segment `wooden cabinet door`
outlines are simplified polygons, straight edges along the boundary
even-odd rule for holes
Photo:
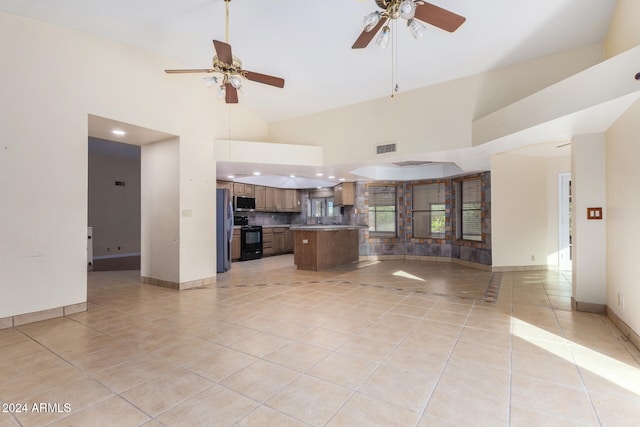
[[[284,228],[275,228],[273,233],[272,250],[272,255],[281,254],[284,252]]]
[[[354,204],[355,192],[355,183],[351,182],[345,182],[338,185],[334,187],[334,206],[350,206]]]
[[[285,189],[284,192],[284,210],[288,212],[292,212],[295,211],[295,194],[296,190],[292,189]]]
[[[232,238],[231,247],[231,254],[232,260],[236,260],[240,259],[241,255],[241,251],[240,230],[238,229],[234,229]]]
[[[294,212],[300,213],[302,209],[301,196],[301,191],[299,190],[295,190],[295,207]]]
[[[276,207],[276,189],[272,187],[266,187],[265,192],[265,211],[270,212],[274,212]]]
[[[284,189],[275,188],[275,211],[278,212],[284,212],[285,210],[285,193]]]
[[[232,195],[233,197],[233,184],[232,182],[224,181],[218,181],[217,180],[216,185],[218,189],[228,189],[231,197]]]
[[[301,200],[300,190],[292,189],[288,189],[286,195],[286,210],[289,212],[300,212]]]
[[[289,229],[285,229],[284,234],[284,247],[283,249],[285,253],[292,253],[294,250],[294,246],[293,233],[294,232]]]
[[[355,196],[355,183],[353,182],[345,182],[344,184],[343,182],[342,202],[344,206],[351,206],[354,204]]]
[[[255,197],[255,186],[251,184],[244,184],[244,196],[247,197]]]
[[[339,206],[343,204],[343,184],[339,184],[334,187],[334,198],[333,196],[334,202],[334,206]]]
[[[245,188],[245,184],[241,183],[235,183],[234,181],[233,186],[233,195],[236,196],[244,196]]]
[[[255,191],[256,205],[256,211],[265,211],[266,209],[266,187],[262,186],[255,186],[254,193]]]
[[[265,256],[269,256],[273,254],[273,228],[263,228],[262,236],[263,240],[263,255]]]

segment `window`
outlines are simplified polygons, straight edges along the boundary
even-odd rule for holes
[[[394,186],[369,186],[369,226],[370,236],[375,237],[396,237],[396,191]]]
[[[481,193],[481,178],[472,179],[461,181],[457,183],[456,205],[456,230],[457,238],[467,240],[482,241]]]
[[[311,202],[309,215],[315,217],[334,216],[334,211],[333,198],[312,198]]]
[[[413,238],[445,238],[446,224],[445,183],[413,185]]]

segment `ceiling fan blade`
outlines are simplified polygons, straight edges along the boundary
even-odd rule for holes
[[[226,103],[238,103],[238,98],[237,89],[230,84],[232,83],[226,83],[225,86],[225,99]]]
[[[351,49],[359,49],[367,47],[373,38],[380,29],[386,22],[388,18],[384,17],[379,20],[377,25],[370,31],[363,31],[353,45]]]
[[[219,41],[213,40],[214,47],[218,58],[220,61],[226,64],[232,64],[233,62],[231,47],[229,44]]]
[[[281,88],[283,88],[285,83],[284,79],[259,73],[243,70],[242,74],[249,80]]]
[[[175,73],[211,73],[215,71],[216,70],[210,69],[167,69],[169,70],[164,70],[165,72],[170,74]]]
[[[418,4],[415,11],[415,18],[442,29],[449,32],[454,32],[465,22],[466,18],[432,4],[426,2],[422,4]]]

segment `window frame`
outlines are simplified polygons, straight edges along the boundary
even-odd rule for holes
[[[429,183],[414,184],[412,187],[412,217],[411,234],[412,238],[421,239],[447,239],[447,209],[446,190],[447,184],[444,182],[427,182]],[[442,190],[442,200],[439,196],[437,201],[433,201],[427,197],[424,203],[428,204],[428,208],[414,208],[422,204],[417,202],[419,193],[416,190],[417,187],[424,187],[428,188],[438,186],[437,191],[439,195]],[[420,214],[426,214],[429,226],[428,233],[422,235],[417,232],[416,228],[417,218]],[[441,232],[434,232],[433,225],[435,216],[443,218],[444,221]],[[441,206],[441,209],[434,209],[434,206]],[[430,190],[426,189],[426,195],[428,196]]]
[[[368,211],[369,233],[369,237],[376,238],[393,238],[397,237],[398,231],[398,203],[397,199],[398,195],[396,185],[386,184],[381,185],[371,185],[368,187],[369,197]],[[393,188],[393,225],[394,231],[381,231],[377,230],[377,220],[376,220],[378,212],[390,212],[387,210],[380,210],[377,208],[388,207],[391,205],[382,205],[380,206],[373,204],[374,200],[373,193],[375,192],[375,188]],[[374,224],[371,224],[371,217],[373,213],[374,219]]]
[[[482,192],[482,176],[478,176],[456,181],[456,239],[472,242],[484,242],[483,223],[483,212],[484,202]],[[477,211],[477,227],[480,231],[479,234],[465,234],[465,219],[465,213],[476,213]],[[471,201],[465,201],[465,192],[464,187],[466,183],[472,182],[473,181],[478,181],[477,195],[478,199]],[[478,205],[475,207],[465,209],[465,205],[469,205],[471,204]]]

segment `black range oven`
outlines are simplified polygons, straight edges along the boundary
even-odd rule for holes
[[[241,256],[240,261],[249,260],[262,258],[263,245],[262,234],[262,226],[252,226],[246,225],[241,227]]]

